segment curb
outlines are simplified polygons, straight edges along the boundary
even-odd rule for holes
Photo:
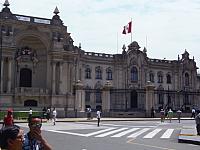
[[[117,118],[101,118],[101,121],[160,121],[160,118],[124,118],[126,119],[122,118],[123,119]],[[97,121],[96,118],[90,119],[92,120],[87,120],[87,118],[70,118],[64,119],[66,118],[61,119],[63,118],[58,118],[56,122],[95,122]],[[26,120],[14,120],[15,123],[28,123],[28,121]],[[180,119],[183,120],[193,120],[195,119],[185,118]],[[3,122],[3,120],[0,120],[0,124],[4,123]],[[174,118],[171,120],[175,120],[174,121],[178,119]]]
[[[186,143],[191,144],[200,145],[200,141],[197,141],[185,139],[178,139],[178,142],[181,143]]]

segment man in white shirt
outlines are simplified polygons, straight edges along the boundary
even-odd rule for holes
[[[195,118],[195,114],[196,112],[194,108],[192,108],[192,113],[191,118]]]
[[[101,115],[100,109],[99,111],[98,109],[97,114],[98,123],[97,126],[99,127]]]
[[[53,121],[53,125],[57,124],[56,123],[56,120],[57,112],[55,108],[55,106],[52,113]]]

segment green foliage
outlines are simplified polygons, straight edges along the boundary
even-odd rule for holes
[[[27,112],[21,111],[14,111],[13,114],[14,119],[27,119],[29,115],[29,114],[28,110]],[[4,116],[8,113],[5,111],[1,111],[0,114],[0,120],[3,120]],[[42,112],[36,112],[34,110],[32,116],[40,116],[38,117],[42,116]]]

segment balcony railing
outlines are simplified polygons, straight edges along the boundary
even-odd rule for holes
[[[15,89],[15,94],[17,95],[21,95],[34,96],[41,95],[45,95],[49,94],[49,90],[44,88],[40,88],[26,87],[18,87],[16,88]]]

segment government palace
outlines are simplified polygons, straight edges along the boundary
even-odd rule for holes
[[[111,54],[91,52],[81,49],[81,45],[75,46],[67,28],[60,17],[58,8],[55,9],[51,19],[15,14],[10,9],[8,0],[6,0],[0,14],[0,26],[1,30],[0,57],[1,62],[0,69],[0,108],[12,107],[16,110],[29,110],[30,106],[34,110],[42,110],[43,107],[56,107],[59,116],[62,117],[84,116],[86,108],[90,107],[94,111],[100,109],[105,116],[123,115],[123,113],[131,114],[131,112],[137,116],[148,116],[152,108],[158,110],[168,108],[175,110],[181,109],[183,111],[190,112],[192,108],[200,109],[200,76],[197,72],[197,67],[194,57],[190,58],[189,52],[184,49],[182,54],[178,55],[176,60],[158,59],[153,59],[148,57],[146,48],[141,48],[135,40],[127,46],[123,46],[120,54]]]

